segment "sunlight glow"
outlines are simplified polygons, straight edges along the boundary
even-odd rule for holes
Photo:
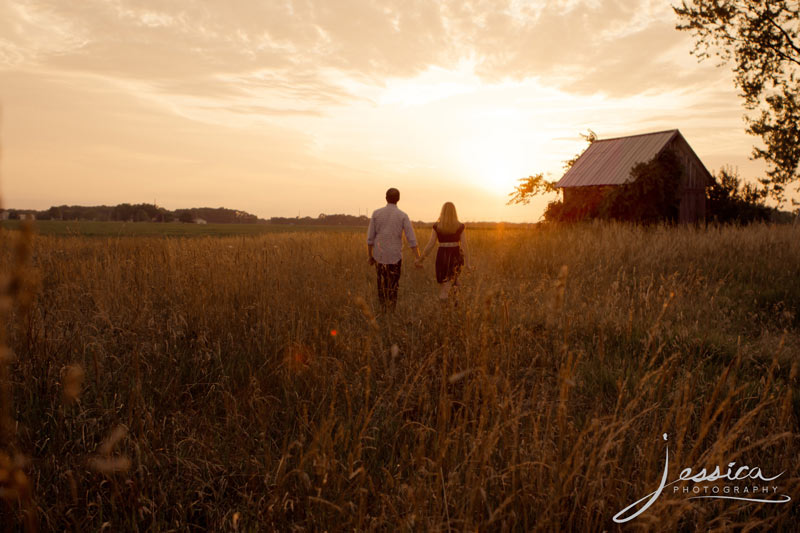
[[[465,174],[472,183],[490,192],[500,195],[505,195],[511,190],[518,179],[528,174],[535,163],[537,148],[536,144],[529,144],[519,131],[511,127],[498,126],[480,132],[461,143],[460,158]]]
[[[398,185],[404,192],[404,207],[413,219],[431,220],[444,200],[454,200],[469,220],[538,220],[543,205],[507,206],[505,200],[520,178],[540,173],[555,181],[564,173],[563,163],[586,147],[579,135],[591,127],[600,138],[679,128],[710,170],[733,163],[748,180],[761,172],[761,164],[747,159],[754,140],[743,132],[741,103],[726,71],[691,57],[692,38],[671,28],[672,9],[661,0],[606,2],[599,0],[511,0],[501,8],[475,4],[470,10],[456,3],[392,3],[383,10],[372,3],[357,2],[332,9],[323,2],[204,3],[205,8],[191,11],[164,2],[123,0],[102,3],[12,1],[0,4],[0,103],[3,113],[3,201],[7,206],[44,209],[52,205],[159,201],[173,209],[214,201],[264,217],[362,211],[380,204],[385,188]]]
[[[457,69],[452,70],[436,67],[431,67],[426,71],[414,78],[409,79],[395,78],[389,79],[386,83],[386,88],[378,99],[378,104],[382,106],[399,105],[405,107],[422,105],[460,95],[468,94],[480,89],[481,82],[474,72],[474,61],[462,61]]]

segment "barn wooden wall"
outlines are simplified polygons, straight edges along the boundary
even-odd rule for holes
[[[689,146],[682,137],[678,135],[669,146],[683,163],[684,171],[681,181],[679,219],[680,223],[698,223],[705,220],[706,212],[706,201],[705,188],[710,177]]]

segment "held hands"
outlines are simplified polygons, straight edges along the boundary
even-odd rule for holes
[[[420,257],[415,260],[415,267],[419,269],[423,268],[423,259],[424,258]]]
[[[373,256],[369,256],[368,260],[368,264],[371,266],[376,264],[376,261]]]

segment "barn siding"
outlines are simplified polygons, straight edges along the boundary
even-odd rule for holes
[[[632,166],[637,162],[646,162],[669,148],[676,154],[683,169],[678,193],[679,207],[678,218],[680,223],[697,223],[705,220],[706,210],[706,199],[705,188],[710,185],[713,178],[678,130],[667,131],[595,141],[578,159],[557,184],[564,194],[565,207],[589,196],[600,187],[613,187],[626,182],[629,178]]]
[[[681,177],[679,219],[680,223],[698,223],[705,220],[705,197],[706,175],[705,169],[700,166],[695,155],[686,141],[680,136],[676,136],[669,146],[677,156],[682,164],[684,171]]]

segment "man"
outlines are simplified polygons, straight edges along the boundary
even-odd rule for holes
[[[368,251],[368,261],[370,265],[376,265],[377,275],[378,295],[379,301],[384,310],[393,310],[396,304],[402,261],[402,236],[404,232],[406,239],[413,251],[416,259],[420,258],[417,241],[408,215],[396,207],[400,197],[399,191],[395,188],[389,188],[386,193],[387,205],[373,212],[370,220],[367,239]]]

